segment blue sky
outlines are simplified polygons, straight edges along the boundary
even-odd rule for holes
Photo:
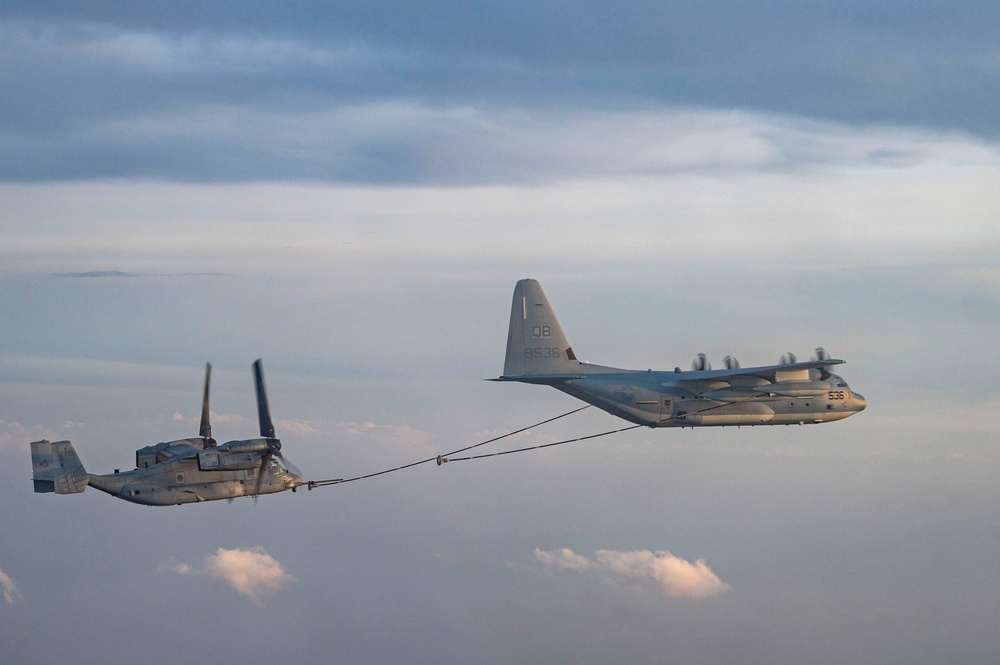
[[[0,642],[13,662],[46,663],[86,654],[100,662],[255,661],[341,656],[354,662],[820,662],[936,663],[996,661],[1000,542],[995,338],[1000,330],[1000,155],[995,114],[1000,95],[997,8],[987,3],[626,3],[417,4],[13,3],[0,10],[0,185],[0,479],[6,507],[0,520]],[[312,478],[364,474],[455,449],[574,408],[571,398],[541,387],[484,382],[501,371],[512,285],[526,276],[540,279],[579,357],[629,368],[686,366],[701,351],[717,365],[731,352],[747,367],[822,346],[848,362],[841,373],[870,403],[864,414],[819,427],[646,431],[494,460],[422,467],[350,485],[226,504],[146,509],[92,491],[70,497],[31,494],[28,441],[69,438],[93,473],[131,466],[135,448],[196,433],[203,364],[212,361],[214,432],[222,441],[255,435],[250,362],[263,356],[279,434],[291,459]],[[548,442],[618,427],[613,417],[591,410],[518,437],[516,444]]]

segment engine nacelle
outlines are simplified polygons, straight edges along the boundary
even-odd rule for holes
[[[245,470],[260,467],[262,458],[269,450],[271,445],[267,439],[242,440],[230,441],[213,448],[207,449],[198,454],[199,468],[204,471]]]
[[[269,450],[270,445],[267,439],[252,439],[250,440],[242,440],[230,441],[218,446],[218,450],[226,452],[237,453],[263,453]]]
[[[253,469],[261,466],[261,454],[257,452],[236,452],[214,449],[210,449],[198,453],[198,459],[199,469],[203,471],[232,471]]]
[[[136,450],[136,468],[145,468],[174,458],[188,451],[192,448],[203,449],[206,444],[206,440],[202,438],[191,438],[159,443]]]

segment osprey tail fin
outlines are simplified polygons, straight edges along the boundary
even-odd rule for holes
[[[45,440],[30,443],[31,449],[34,491],[40,493],[53,492],[59,494],[81,493],[85,490],[89,481],[89,476],[85,470],[71,443],[67,441],[50,442]]]
[[[580,364],[572,350],[539,283],[532,279],[523,279],[516,283],[513,296],[503,378],[543,375],[566,375],[580,372]]]

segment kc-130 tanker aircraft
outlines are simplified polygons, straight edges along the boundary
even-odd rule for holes
[[[797,362],[793,354],[785,354],[778,365],[744,368],[730,355],[724,359],[725,369],[712,370],[704,354],[698,354],[690,371],[628,370],[580,362],[569,344],[539,283],[531,278],[517,282],[514,290],[503,376],[492,380],[547,385],[633,423],[658,427],[743,426],[820,423],[841,420],[866,409],[864,396],[851,390],[845,381],[827,369],[846,361],[830,358],[821,347],[809,362]]]
[[[34,491],[42,493],[70,494],[82,492],[89,486],[130,502],[155,506],[173,505],[281,492],[305,484],[298,475],[282,466],[281,442],[276,438],[268,404],[260,359],[253,364],[261,438],[226,442],[220,445],[212,437],[209,415],[209,392],[211,365],[207,363],[199,437],[159,443],[136,450],[136,469],[101,475],[87,474],[70,441],[51,442],[44,440],[31,443]]]

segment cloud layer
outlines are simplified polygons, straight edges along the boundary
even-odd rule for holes
[[[289,179],[377,183],[483,182],[496,173],[526,180],[551,166],[546,135],[560,136],[558,120],[533,132],[541,141],[511,139],[511,128],[555,112],[559,119],[604,109],[744,109],[771,115],[819,118],[852,125],[914,125],[997,137],[991,103],[1000,88],[995,40],[983,26],[997,23],[996,8],[980,7],[978,18],[926,5],[908,22],[863,5],[838,4],[836,17],[822,9],[789,11],[787,6],[758,7],[748,16],[742,4],[723,1],[685,9],[666,3],[633,2],[627,11],[609,11],[601,5],[575,7],[570,17],[561,8],[470,5],[466,8],[395,8],[389,13],[348,2],[280,14],[214,3],[212,11],[196,20],[162,13],[91,7],[84,13],[27,7],[0,12],[0,42],[5,45],[0,84],[19,93],[0,102],[0,147],[8,158],[0,167],[0,179],[23,182],[114,177],[229,182]],[[598,130],[576,145],[607,147]]]
[[[201,575],[222,580],[240,593],[259,605],[263,597],[279,592],[295,578],[286,572],[281,564],[265,551],[263,547],[256,546],[245,549],[227,549],[219,547],[214,554],[206,555],[203,564],[199,567],[184,563],[164,566],[167,571],[185,575]]]
[[[658,583],[663,594],[668,597],[699,599],[717,596],[729,591],[731,587],[720,579],[701,558],[692,563],[663,550],[653,552],[649,550],[628,551],[598,550],[593,559],[576,553],[567,548],[547,551],[535,548],[534,558],[545,567],[578,572],[596,572],[607,575],[612,579],[619,578],[645,580],[652,580]]]

